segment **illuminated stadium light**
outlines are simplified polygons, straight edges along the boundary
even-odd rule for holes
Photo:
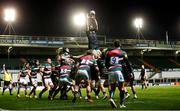
[[[80,13],[74,16],[74,23],[79,26],[84,26],[86,22],[86,17],[84,13]]]
[[[143,26],[143,19],[141,18],[136,18],[134,21],[134,25],[137,29],[141,29]]]
[[[16,18],[16,11],[14,9],[10,8],[6,9],[4,11],[4,20],[7,22],[14,22]]]

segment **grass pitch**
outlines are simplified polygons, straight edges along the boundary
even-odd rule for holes
[[[14,110],[111,110],[113,109],[110,104],[108,100],[109,99],[103,100],[101,98],[97,100],[93,98],[94,102],[89,104],[86,100],[82,99],[83,100],[77,99],[76,103],[72,103],[72,94],[70,91],[68,94],[68,100],[61,100],[59,99],[59,95],[57,95],[55,100],[51,101],[50,102],[47,98],[48,91],[42,97],[42,99],[28,98],[24,97],[24,92],[21,92],[21,97],[19,98],[16,97],[16,91],[14,91],[12,96],[9,95],[9,91],[6,91],[4,95],[0,95],[0,107],[1,109]],[[180,110],[180,86],[152,86],[145,90],[141,90],[141,87],[136,87],[138,99],[133,99],[132,95],[132,93],[130,98],[126,99],[125,104],[128,107],[123,109],[126,110]],[[117,88],[116,90],[114,99],[118,106],[119,106],[119,93]],[[82,92],[85,97],[85,91],[83,88]],[[115,109],[117,110],[121,109],[119,107]],[[128,87],[128,91],[131,92],[129,88]],[[100,97],[102,97],[102,94],[100,94]],[[94,97],[94,92],[93,94],[92,92],[93,96]],[[108,93],[107,88],[106,91]],[[38,91],[37,94],[39,93]]]

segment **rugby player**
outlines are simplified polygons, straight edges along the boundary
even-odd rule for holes
[[[69,48],[63,47],[62,54],[60,54],[62,61],[64,59],[67,63],[67,64],[73,68],[73,63],[76,62],[72,59],[73,57],[70,53],[70,52]],[[66,100],[67,98],[67,94],[68,90],[69,90],[67,85],[65,83],[63,87],[61,90],[61,94],[60,99],[62,99]]]
[[[25,96],[28,97],[27,92],[27,83],[28,83],[25,78],[26,78],[27,75],[30,76],[30,64],[29,63],[25,63],[25,67],[24,65],[22,69],[19,73],[18,76],[18,85],[19,87],[18,88],[17,97],[20,97],[20,90],[21,86],[24,86]]]
[[[64,59],[62,59],[61,62],[61,66],[59,70],[59,88],[62,89],[63,89],[64,86],[70,86],[70,88],[74,94],[74,90],[75,82],[70,78],[71,70],[71,66],[67,64],[69,63]],[[61,93],[64,95],[66,94]]]
[[[147,84],[146,81],[147,77],[146,72],[144,65],[142,65],[141,68],[141,72],[139,77],[140,77],[141,84],[142,86],[142,90],[145,88],[143,87],[147,88]]]
[[[37,98],[36,94],[37,82],[37,75],[40,71],[40,65],[39,60],[34,60],[32,65],[31,66],[31,70],[29,78],[30,82],[33,87],[30,93],[29,92],[29,97],[32,98],[32,94],[34,94],[34,98]]]
[[[125,64],[129,62],[123,62],[122,69],[123,67],[123,72],[122,70],[125,81],[125,97],[126,99],[130,97],[130,95],[127,90],[127,88],[126,88],[128,84],[129,84],[129,85],[131,88],[131,90],[134,96],[132,97],[135,99],[137,99],[136,91],[134,85],[134,74],[133,69],[130,64]]]
[[[125,51],[121,50],[120,45],[120,43],[117,39],[114,43],[114,47],[116,48],[108,50],[106,56],[105,60],[105,64],[107,68],[109,71],[109,75],[108,80],[110,85],[109,86],[109,90],[110,98],[109,100],[113,108],[116,108],[117,106],[113,99],[114,93],[116,87],[116,83],[119,83],[117,84],[120,92],[120,108],[125,108],[126,106],[124,104],[124,92],[125,94],[124,87],[124,78],[122,72],[122,61],[124,61],[128,62],[127,59],[127,53],[126,55]]]
[[[61,59],[61,57],[62,56],[58,55],[56,57],[56,62],[54,63],[55,71],[54,69],[51,76],[52,82],[53,82],[55,91],[54,90],[53,96],[53,100],[57,94],[58,94],[60,90],[59,85],[59,70],[61,66],[61,61],[60,63]]]
[[[89,42],[88,41],[89,44],[88,45],[89,49],[98,49],[98,43],[96,35],[96,33],[98,30],[98,24],[96,18],[95,14],[96,16],[96,14],[94,10],[91,10],[87,16],[86,31]]]
[[[90,68],[91,66],[97,64],[94,62],[96,62],[93,53],[92,55],[92,51],[88,50],[86,54],[81,56],[80,59],[79,63],[79,67],[76,75],[75,76],[76,85],[75,90],[76,91],[75,96],[74,94],[74,98],[72,102],[75,102],[76,100],[76,94],[77,92],[78,94],[79,88],[79,84],[80,84],[82,80],[84,80],[86,84],[87,95],[88,99],[87,98],[88,102],[93,102],[91,95],[91,77]],[[95,66],[95,69],[98,71],[99,70],[97,66]]]
[[[106,99],[107,98],[107,94],[106,94],[104,86],[104,82],[105,80],[101,78],[100,73],[102,76],[102,71],[104,67],[102,66],[103,64],[102,63],[101,54],[102,54],[100,50],[93,50],[93,54],[96,59],[95,59],[97,64],[93,65],[96,66],[98,66],[99,71],[95,70],[95,67],[92,67],[91,71],[92,69],[91,75],[92,73],[92,84],[96,86],[91,86],[93,87],[91,88],[96,87],[96,91],[94,88],[95,96],[96,94],[96,99],[99,99],[99,96],[98,95],[100,91],[101,90],[103,94],[103,99]]]
[[[46,62],[47,63],[42,64],[42,66],[40,68],[41,73],[42,77],[42,82],[43,80],[44,87],[40,93],[39,94],[39,98],[41,98],[43,93],[48,90],[49,90],[49,94],[48,99],[51,100],[53,99],[52,96],[54,86],[50,76],[51,76],[52,72],[52,62],[50,58],[48,58]]]

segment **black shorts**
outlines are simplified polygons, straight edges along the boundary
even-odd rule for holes
[[[141,81],[145,81],[145,78],[141,78]]]
[[[4,86],[9,86],[10,85],[10,81],[4,81]]]

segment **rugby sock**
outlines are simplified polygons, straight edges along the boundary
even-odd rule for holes
[[[111,88],[109,92],[110,96],[111,99],[114,95],[115,89],[116,88],[115,84],[111,84]]]
[[[52,87],[49,91],[49,96],[52,96],[53,92],[53,88]]]
[[[33,88],[29,94],[30,97],[34,91],[34,86]]]
[[[129,94],[127,93],[129,92],[125,92],[125,95]]]
[[[92,88],[93,92],[94,90],[95,95],[97,95],[97,89],[96,88]]]
[[[12,88],[9,88],[10,95],[12,95]]]
[[[48,89],[46,88],[44,88],[39,94],[39,98],[41,98],[42,94]]]
[[[3,96],[5,89],[6,91],[6,87],[3,87],[3,91],[2,94]]]
[[[122,105],[124,101],[124,96],[125,92],[126,91],[122,90],[120,92],[120,105]]]
[[[100,89],[99,87],[96,91],[96,95],[99,95]]]
[[[55,96],[59,93],[61,88],[57,88],[59,89],[56,89],[53,95],[53,98],[55,98]]]
[[[17,94],[21,93],[20,92],[20,85],[18,88]]]
[[[34,97],[36,94],[36,86],[34,89]]]
[[[103,95],[107,94],[105,93],[107,92],[103,91]]]
[[[81,98],[82,96],[82,94],[80,88],[78,92],[78,93]]]
[[[134,88],[132,88],[132,93],[135,94],[136,94],[136,92]]]
[[[144,84],[142,84],[142,91],[144,88]]]
[[[110,90],[109,93],[111,95],[109,95],[111,99],[114,95],[114,90]]]

